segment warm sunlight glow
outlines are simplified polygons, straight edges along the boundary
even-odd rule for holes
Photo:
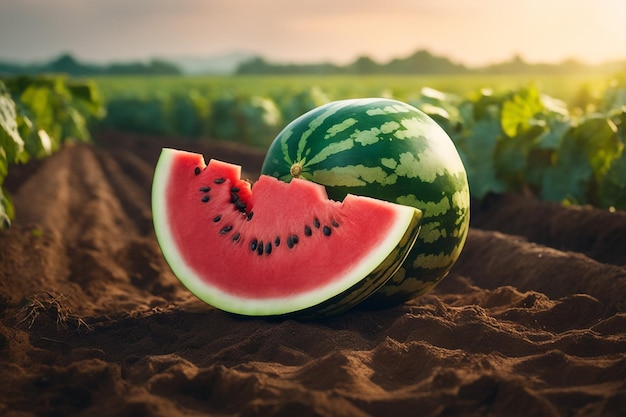
[[[328,60],[345,64],[363,54],[382,62],[393,58],[406,56],[422,48],[471,66],[505,60],[516,54],[531,62],[554,62],[573,57],[592,64],[626,57],[626,3],[622,0],[529,0],[524,2],[500,0],[478,0],[474,2],[409,0],[388,0],[384,2],[320,0],[313,3],[280,0],[261,2],[251,0],[177,1],[173,0],[141,1],[112,0],[104,1],[57,0],[43,3],[33,0],[4,0],[0,17],[0,59],[31,60],[46,59],[63,52],[70,52],[83,59],[100,61],[175,56],[208,56],[235,51],[245,51],[260,54],[272,60],[310,62]]]

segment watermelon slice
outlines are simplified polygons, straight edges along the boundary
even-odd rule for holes
[[[155,172],[152,193],[153,218],[156,235],[164,256],[177,277],[197,297],[216,308],[236,314],[256,316],[291,315],[314,317],[336,314],[346,310],[376,291],[398,270],[416,239],[423,214],[417,209],[371,198],[347,195],[342,203],[329,200],[324,187],[309,181],[296,179],[288,183],[263,174],[253,186],[240,178],[241,167],[212,159],[207,166],[202,155],[167,148],[162,150]]]

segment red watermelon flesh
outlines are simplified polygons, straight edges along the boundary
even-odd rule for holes
[[[307,315],[334,313],[345,310],[375,291],[398,269],[417,237],[421,215],[420,210],[370,198],[349,195],[341,202],[329,200],[323,186],[304,180],[296,180],[286,183],[269,176],[261,176],[254,186],[240,177],[242,167],[212,159],[207,166],[202,155],[164,148],[156,168],[152,194],[153,214],[156,234],[164,256],[179,279],[191,292],[209,304],[226,311],[249,315],[276,315],[305,311]]]

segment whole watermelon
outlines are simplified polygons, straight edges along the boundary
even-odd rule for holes
[[[415,207],[423,211],[422,229],[416,243],[402,267],[382,288],[363,303],[368,308],[384,308],[405,302],[430,290],[447,275],[461,252],[468,232],[470,195],[465,169],[453,142],[441,127],[428,116],[414,107],[399,101],[380,98],[368,98],[335,101],[316,108],[297,118],[283,129],[270,146],[262,167],[262,173],[289,182],[294,176],[325,185],[330,198],[341,200],[349,193],[368,196]]]

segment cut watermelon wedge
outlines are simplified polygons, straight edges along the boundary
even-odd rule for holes
[[[336,314],[346,310],[372,294],[397,271],[417,238],[422,214],[418,209],[370,198],[349,195],[341,202],[329,200],[324,187],[309,181],[295,179],[286,183],[269,176],[262,176],[253,186],[240,178],[241,167],[212,159],[207,166],[202,155],[171,149],[163,149],[155,170],[152,194],[153,219],[157,238],[165,258],[176,276],[197,297],[216,308],[233,313],[252,316],[295,315],[302,317],[315,317]]]

